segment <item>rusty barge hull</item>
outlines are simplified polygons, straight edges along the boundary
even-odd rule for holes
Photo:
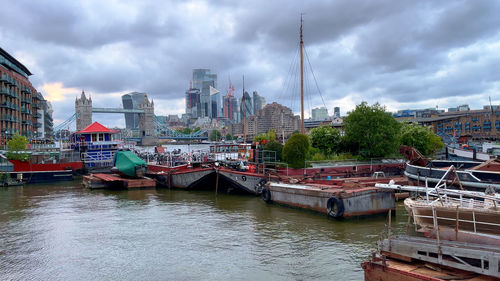
[[[215,170],[212,168],[190,168],[186,169],[176,170],[153,172],[149,172],[147,175],[155,179],[158,187],[176,188],[183,189],[213,189],[213,184],[215,181]]]
[[[219,178],[225,185],[232,186],[246,193],[256,195],[260,195],[264,186],[267,182],[266,176],[263,174],[259,174],[248,172],[244,172],[236,171],[222,168],[218,170],[220,178]]]
[[[285,205],[306,209],[328,214],[333,217],[338,218],[345,218],[359,216],[371,215],[388,212],[390,210],[395,210],[395,199],[394,192],[370,187],[348,189],[338,188],[326,188],[316,185],[278,184],[271,183],[267,186],[268,191],[263,191],[263,198],[265,193],[269,192],[270,197],[270,201]],[[332,213],[333,205],[337,205],[338,209]]]
[[[215,170],[212,168],[201,168],[199,169],[191,169],[178,171],[171,174],[171,188],[192,189],[198,188],[203,189],[211,189],[213,180],[210,180],[210,177],[215,175]]]

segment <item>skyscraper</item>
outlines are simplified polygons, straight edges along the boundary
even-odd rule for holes
[[[212,111],[211,101],[210,94],[210,87],[217,88],[217,74],[211,74],[209,69],[193,69],[193,88],[200,90],[200,97],[201,111],[198,117],[211,117],[212,115],[211,111]]]
[[[328,119],[328,112],[327,108],[323,107],[319,107],[321,108],[313,108],[312,111],[312,119],[315,121],[322,121]]]
[[[131,92],[131,93],[123,95],[122,98],[123,109],[137,109],[139,108],[139,104],[143,103],[143,102],[147,95],[145,93]],[[128,129],[138,129],[139,127],[139,114],[137,113],[125,113],[125,117],[126,127]]]
[[[243,114],[245,114],[245,118],[250,116],[253,115],[253,106],[252,99],[248,93],[248,92],[245,91],[242,98],[241,105],[240,103],[241,109],[240,107],[241,120],[243,120]]]
[[[334,107],[334,116],[336,117],[340,117],[340,108],[338,107]]]
[[[211,108],[210,113],[211,113],[210,117],[213,118],[223,117],[222,112],[222,101],[220,91],[212,87],[210,87],[210,92]]]
[[[186,91],[186,114],[190,114],[191,117],[195,118],[200,117],[201,113],[200,94],[200,90],[195,88],[192,88]]]
[[[256,114],[257,114],[258,111],[263,108],[266,103],[266,102],[265,98],[259,95],[257,91],[254,91],[253,94],[253,113]]]

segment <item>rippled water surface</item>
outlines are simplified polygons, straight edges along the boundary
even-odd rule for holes
[[[322,214],[265,203],[259,197],[221,194],[215,196],[214,192],[174,190],[92,191],[80,188],[80,181],[65,183],[4,188],[0,189],[0,275],[2,280],[363,280],[363,272],[360,265],[375,249],[380,234],[384,232],[386,220],[384,216],[341,221],[335,221]],[[394,227],[403,231],[407,218],[402,206],[398,206]]]

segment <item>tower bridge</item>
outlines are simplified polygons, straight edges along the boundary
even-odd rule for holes
[[[138,114],[139,118],[139,122],[138,122],[141,139],[147,138],[162,139],[189,140],[207,140],[207,131],[198,131],[191,134],[183,134],[170,128],[165,124],[160,122],[154,113],[154,101],[150,101],[145,95],[143,101],[138,105],[138,109],[110,108],[101,108],[93,107],[91,97],[86,98],[86,96],[83,90],[80,98],[75,98],[75,113],[69,118],[57,126],[55,126],[55,131],[59,131],[63,129],[71,123],[76,121],[76,130],[78,131],[83,129],[92,124],[92,113],[112,113],[127,114],[129,113]]]

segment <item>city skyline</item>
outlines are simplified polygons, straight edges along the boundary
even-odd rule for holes
[[[219,75],[218,90],[225,94],[230,76],[235,88],[235,97],[242,98],[242,78],[245,74],[245,89],[249,92],[258,91],[269,103],[275,101],[298,111],[297,101],[291,102],[284,92],[284,83],[298,43],[299,14],[304,13],[304,39],[309,60],[313,68],[322,96],[314,93],[306,102],[307,118],[313,108],[325,106],[332,112],[334,107],[340,107],[342,116],[363,100],[371,104],[379,102],[392,111],[414,108],[436,108],[445,109],[465,104],[476,109],[488,104],[490,96],[493,104],[500,104],[499,83],[495,69],[499,62],[500,36],[497,28],[500,20],[495,14],[500,4],[492,1],[403,2],[399,1],[370,2],[360,1],[340,1],[284,5],[279,2],[232,3],[195,1],[178,3],[137,2],[119,3],[47,1],[43,3],[16,1],[8,4],[9,8],[0,11],[0,34],[3,48],[17,58],[33,72],[32,83],[53,104],[55,124],[63,121],[73,114],[73,99],[84,89],[92,98],[97,107],[109,104],[109,98],[117,99],[113,106],[119,106],[121,95],[136,91],[147,93],[157,104],[157,115],[182,114],[185,108],[185,93],[193,68],[208,68]],[[114,117],[115,121],[124,123],[124,118]]]

